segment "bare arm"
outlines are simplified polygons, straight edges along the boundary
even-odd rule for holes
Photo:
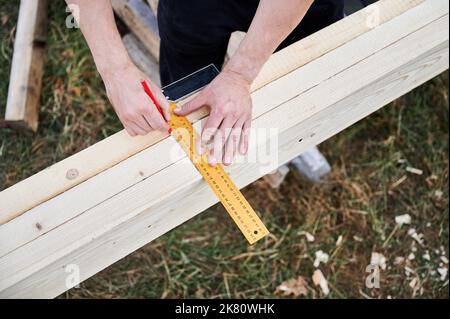
[[[168,125],[146,95],[141,86],[140,81],[144,78],[149,84],[163,110],[167,119],[169,118],[169,104],[157,86],[150,81],[131,61],[122,42],[116,25],[110,0],[66,0],[67,4],[78,6],[79,12],[78,22],[94,58],[95,63],[105,85],[109,99],[122,123],[129,134],[133,136],[138,135],[144,135],[153,129],[167,131]]]
[[[247,82],[251,84],[258,74],[262,67],[271,55],[284,39],[290,34],[303,18],[313,2],[313,0],[261,0],[258,9],[246,36],[235,53],[226,66],[224,71],[229,70],[240,74]]]
[[[246,36],[236,52],[224,68],[220,75],[194,99],[176,112],[181,115],[186,115],[206,104],[211,108],[210,116],[202,131],[201,144],[197,146],[202,152],[207,144],[212,145],[209,157],[210,164],[221,162],[227,165],[231,163],[238,148],[241,154],[246,154],[248,150],[249,132],[251,121],[252,104],[250,94],[250,86],[267,60],[279,45],[293,30],[303,18],[314,0],[261,0],[255,16],[248,31]]]

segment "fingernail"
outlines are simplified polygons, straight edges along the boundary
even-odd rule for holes
[[[177,113],[181,111],[183,109],[179,106],[178,106],[174,109],[174,113]]]
[[[224,165],[229,166],[231,164],[232,160],[230,157],[226,157],[224,160]]]
[[[217,163],[217,162],[214,156],[210,155],[208,158],[208,162],[210,166],[214,167]]]

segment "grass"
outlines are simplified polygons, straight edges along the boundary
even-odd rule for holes
[[[330,298],[448,298],[448,277],[441,281],[437,268],[449,268],[440,258],[443,252],[448,259],[449,247],[448,155],[449,145],[448,73],[439,76],[322,144],[321,149],[332,164],[333,171],[326,185],[312,185],[292,170],[279,190],[272,190],[262,179],[245,188],[244,193],[272,231],[272,235],[254,247],[248,247],[244,240],[236,240],[238,232],[221,206],[216,205],[197,217],[145,246],[81,284],[81,288],[64,293],[61,298],[176,298],[187,297],[212,298],[253,298],[284,297],[275,291],[283,281],[302,276],[307,284],[307,298],[324,297],[320,289],[312,284],[314,253],[320,249],[330,255],[330,260],[319,267],[330,284]],[[120,125],[107,101],[103,87],[80,31],[65,29],[65,11],[62,2],[51,4],[49,38],[40,113],[39,131],[35,136],[4,129],[0,130],[0,189],[5,188],[121,129]],[[0,0],[0,39],[1,43],[0,76],[8,78],[18,2]],[[387,269],[381,271],[381,286],[378,290],[365,288],[366,269],[373,251],[386,256]],[[423,247],[415,242],[407,232],[413,227],[426,239]],[[0,85],[0,114],[4,113],[7,85],[3,80]],[[395,216],[409,214],[412,218],[412,225],[396,226]],[[420,168],[424,174],[418,175],[407,172],[406,167]],[[301,234],[305,231],[315,235],[311,243]],[[342,243],[336,247],[336,242],[341,235]],[[408,259],[412,252],[415,257],[412,261]],[[430,261],[422,257],[428,253]],[[413,272],[407,276],[406,269]]]

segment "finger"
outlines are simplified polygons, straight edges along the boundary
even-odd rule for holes
[[[143,116],[139,116],[134,119],[134,123],[142,130],[143,130],[145,134],[144,135],[153,130],[151,126],[146,120]]]
[[[198,139],[195,144],[197,152],[202,155],[203,153],[208,152],[209,155],[209,153],[213,148],[213,141],[211,140],[207,143],[206,144],[202,144],[200,139]]]
[[[244,124],[242,130],[240,144],[239,152],[243,155],[246,155],[248,151],[249,142],[250,134],[251,123],[251,119],[248,119]]]
[[[146,115],[145,117],[153,128],[158,130],[165,131],[169,130],[169,126],[165,121],[170,119],[170,106],[169,102],[162,93],[162,91],[151,81],[148,78],[145,82],[149,84],[150,88],[150,92],[154,97],[156,101],[157,105],[155,105],[153,99],[149,107],[145,107],[141,109],[141,113]],[[163,114],[160,113],[159,108],[161,109]]]
[[[147,133],[144,129],[140,127],[141,126],[137,124],[136,121],[133,121],[130,125],[134,131],[137,135],[146,135]]]
[[[145,121],[152,131],[153,130],[156,129],[151,125],[152,119],[153,114],[154,116],[154,112],[151,111],[151,108],[155,106],[154,105],[150,105],[145,107],[141,110],[142,116]]]
[[[195,141],[195,145],[197,153],[201,155],[205,152],[205,149],[208,150],[208,145],[204,145],[202,142],[201,138],[199,138]]]
[[[207,101],[206,99],[206,95],[201,93],[200,92],[197,96],[190,101],[185,104],[181,106],[179,106],[173,111],[178,115],[185,116],[205,105]]]
[[[157,90],[157,94],[156,99],[160,106],[163,111],[164,119],[167,121],[171,120],[170,119],[170,103],[164,95],[160,90]]]
[[[206,145],[211,138],[215,135],[223,119],[223,116],[217,112],[212,111],[203,128],[202,131],[201,137],[201,141],[202,145]]]
[[[218,146],[220,142],[217,143],[217,145],[214,139],[213,147],[212,147],[209,152],[208,161],[209,165],[213,167],[217,165],[218,162],[219,164],[221,157],[221,148],[219,147]]]
[[[131,123],[126,123],[128,124],[124,125],[124,127],[126,131],[131,137],[135,137],[137,135],[136,133],[130,124]]]
[[[143,110],[143,115],[144,117],[152,128],[160,131],[167,132],[169,128],[168,124],[163,117],[156,108],[156,106],[154,105],[150,105]]]
[[[224,152],[223,161],[224,165],[228,166],[229,165],[233,162],[237,150],[239,146],[239,144],[241,137],[242,132],[242,128],[244,121],[239,120],[234,126],[230,135],[227,140]]]
[[[149,114],[143,114],[142,116],[147,124],[149,128],[149,131],[153,131],[155,129],[151,126],[150,121],[151,123],[151,118],[147,115]]]
[[[219,131],[214,135],[212,143],[212,148],[210,151],[209,157],[209,161],[208,161],[211,166],[215,166],[218,163],[222,162],[223,155],[223,151],[224,147],[220,131]]]
[[[228,116],[222,121],[219,130],[216,135],[215,138],[220,138],[220,140],[222,147],[225,147],[225,145],[231,133],[233,128],[237,121],[232,118],[234,117]]]

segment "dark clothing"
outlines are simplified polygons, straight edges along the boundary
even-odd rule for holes
[[[219,70],[223,63],[231,33],[235,31],[247,31],[255,15],[260,0],[160,0],[158,10],[158,22],[161,41],[160,52],[160,68],[161,80],[163,87],[213,62]],[[316,0],[302,21],[296,28],[281,44],[277,50],[281,49],[335,22],[343,17],[344,0]]]

